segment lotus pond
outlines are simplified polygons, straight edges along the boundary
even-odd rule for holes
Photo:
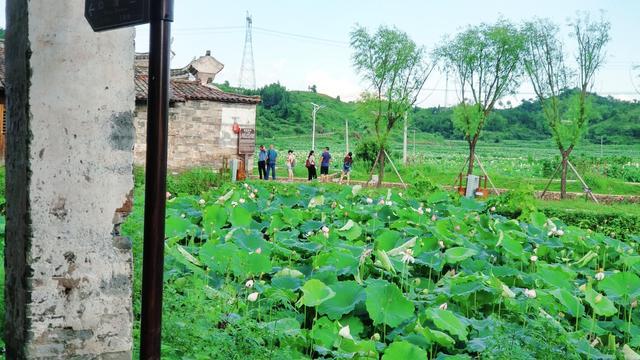
[[[410,359],[582,359],[637,359],[640,346],[640,317],[637,299],[640,294],[638,237],[630,236],[624,241],[570,226],[536,212],[521,220],[503,218],[485,204],[444,193],[404,195],[401,191],[364,190],[357,187],[286,185],[261,182],[223,186],[200,195],[171,196],[167,210],[163,357],[181,359],[298,359],[313,358],[405,360]],[[124,233],[140,241],[140,214],[137,210],[122,227]]]

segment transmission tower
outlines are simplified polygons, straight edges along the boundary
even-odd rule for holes
[[[252,18],[248,11],[247,13],[246,18],[246,31],[243,55],[242,59],[239,82],[239,87],[246,88],[255,89],[256,85],[255,74],[254,60],[253,56],[252,35]]]

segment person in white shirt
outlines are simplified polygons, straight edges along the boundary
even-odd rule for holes
[[[293,182],[293,178],[294,174],[293,169],[295,165],[295,155],[292,150],[289,150],[288,153],[287,157],[286,162],[288,173],[288,180]]]

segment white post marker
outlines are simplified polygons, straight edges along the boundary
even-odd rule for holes
[[[408,131],[407,120],[408,116],[407,112],[405,112],[404,117],[404,124],[403,145],[403,165],[407,166],[407,162],[408,154],[407,156],[408,140]]]
[[[346,153],[350,152],[349,151],[349,136],[348,123],[348,119],[346,119],[345,122],[345,135],[346,149]]]
[[[312,150],[315,150],[315,142],[316,114],[318,110],[324,107],[325,106],[314,104],[316,103],[311,103],[313,107],[312,114]]]

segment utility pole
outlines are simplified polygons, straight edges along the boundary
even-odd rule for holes
[[[312,114],[312,150],[315,150],[315,137],[316,119],[316,114],[318,110],[324,107],[325,106],[314,104],[316,103],[311,103],[313,107]]]
[[[156,0],[151,3],[150,22],[150,45],[149,66],[146,168],[143,259],[141,309],[140,359],[160,359],[161,351],[161,332],[164,262],[167,157],[169,98],[171,24],[174,16],[174,0]]]
[[[446,72],[445,75],[445,90],[444,105],[445,109],[448,105],[448,72]]]
[[[346,153],[350,152],[349,151],[349,136],[348,123],[348,119],[345,119],[345,135],[346,149]]]
[[[416,129],[413,129],[413,149],[414,159],[417,155],[416,150]]]
[[[408,138],[408,133],[407,135],[408,129],[407,121],[408,117],[408,113],[406,112],[405,111],[404,118],[404,124],[403,145],[403,165],[407,166],[408,154],[407,156]]]

